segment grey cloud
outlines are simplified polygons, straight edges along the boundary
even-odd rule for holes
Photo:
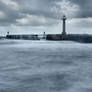
[[[20,7],[18,10],[11,9],[13,8],[6,5],[0,1],[0,11],[3,11],[6,15],[7,17],[4,19],[0,19],[0,25],[7,25],[16,24],[14,25],[18,24],[16,20],[24,18],[28,15],[26,14],[37,16],[43,16],[47,18],[47,19],[50,18],[54,20],[54,22],[50,22],[50,20],[47,21],[49,22],[45,25],[50,25],[50,23],[55,24],[55,20],[57,21],[58,18],[59,20],[62,15],[62,11],[63,11],[62,9],[60,14],[59,10],[61,9],[60,6],[61,5],[56,4],[61,2],[64,0],[11,0],[17,3]],[[72,7],[73,4],[74,6],[74,4],[79,6],[79,10],[76,14],[76,16],[71,16],[71,18],[75,17],[79,18],[86,17],[92,17],[92,9],[91,11],[92,5],[92,0],[65,0],[67,1],[65,2],[70,1]],[[31,23],[28,25],[35,26],[43,25],[45,24],[38,22],[34,22],[36,23]],[[57,11],[55,10],[53,9],[57,9]]]
[[[20,18],[21,18],[20,13],[20,12],[12,9],[12,6],[11,8],[6,5],[0,1],[0,11],[4,12],[6,16],[6,18],[4,19],[0,19],[0,25],[9,25],[15,22],[15,19]]]
[[[92,0],[69,0],[72,2],[79,5],[80,6],[80,10],[77,15],[77,17],[83,18],[88,17],[92,17]]]

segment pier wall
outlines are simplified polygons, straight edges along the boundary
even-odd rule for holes
[[[49,34],[51,35],[48,34],[46,38],[48,40],[62,40],[71,41],[75,41],[87,43],[92,43],[92,35],[78,34],[72,34],[64,35],[64,36],[61,34]]]

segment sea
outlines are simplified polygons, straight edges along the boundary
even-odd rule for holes
[[[69,41],[51,41],[41,40],[36,41],[32,40],[0,40],[0,92],[92,92],[92,44],[81,43]]]

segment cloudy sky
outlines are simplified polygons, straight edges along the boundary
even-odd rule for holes
[[[62,29],[62,22],[61,20],[63,15],[66,15],[67,17],[67,32],[70,33],[92,33],[91,31],[92,27],[92,0],[0,0],[0,34],[3,35],[3,34],[5,35],[7,31],[10,31],[11,35],[13,32],[13,34],[20,33],[20,34],[27,33],[43,33],[45,30],[48,33],[61,33]]]

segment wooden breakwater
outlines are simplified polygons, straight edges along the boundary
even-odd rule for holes
[[[92,35],[82,34],[69,34],[65,35],[59,34],[49,34],[46,36],[46,40],[50,40],[59,41],[64,41],[62,40],[67,41],[74,41],[86,43],[92,43]]]
[[[6,35],[6,39],[17,39],[30,40],[39,40],[41,39],[37,36],[39,35]]]
[[[7,38],[4,36],[0,36],[0,40],[5,39]]]

